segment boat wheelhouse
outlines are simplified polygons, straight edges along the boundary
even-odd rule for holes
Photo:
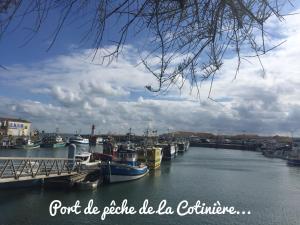
[[[49,135],[45,135],[47,136],[43,137],[41,147],[46,148],[58,148],[63,147],[67,144],[66,143],[60,135],[55,134],[51,134]]]
[[[69,143],[80,144],[89,144],[89,139],[85,138],[84,138],[81,136],[77,134],[78,135],[74,135],[74,136],[69,138]]]
[[[21,149],[32,149],[39,148],[40,146],[40,142],[36,142],[32,141],[29,137],[20,137],[22,138],[17,138],[16,141],[16,146],[15,144],[14,148]]]
[[[83,152],[75,155],[75,160],[80,163],[82,168],[84,169],[93,168],[98,168],[100,165],[101,161],[97,159],[93,155],[93,153],[87,152]]]
[[[157,147],[153,146],[154,147],[148,147],[146,148],[147,162],[148,167],[152,170],[156,169],[160,167],[163,155],[162,149],[161,147]]]
[[[300,140],[296,139],[295,140],[294,138],[292,147],[292,151],[289,155],[287,159],[287,161],[288,165],[295,166],[300,166]]]
[[[163,144],[157,144],[156,147],[158,147],[162,148],[163,157],[161,158],[164,160],[171,160],[171,159],[176,157],[176,148],[174,144],[172,143],[167,143]]]

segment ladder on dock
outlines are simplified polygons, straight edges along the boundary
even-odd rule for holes
[[[0,157],[0,184],[3,183],[22,181],[40,179],[59,177],[76,175],[80,172],[81,164],[73,159],[65,158],[46,158],[32,157],[28,158],[18,157]]]

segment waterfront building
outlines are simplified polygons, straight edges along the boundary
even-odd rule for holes
[[[0,116],[0,135],[3,136],[29,136],[30,134],[31,122],[27,121],[27,120],[12,118],[1,118]]]

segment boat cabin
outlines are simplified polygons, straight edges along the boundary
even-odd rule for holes
[[[83,163],[87,163],[91,161],[91,158],[92,154],[88,152],[85,152],[75,155],[75,160],[80,162]]]

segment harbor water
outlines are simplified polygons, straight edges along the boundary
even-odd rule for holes
[[[161,168],[136,181],[108,185],[104,185],[93,191],[81,191],[74,189],[55,189],[29,188],[6,190],[0,190],[0,225],[12,225],[16,224],[29,225],[71,225],[78,224],[137,225],[156,225],[160,224],[179,225],[187,224],[194,225],[300,225],[300,168],[287,166],[285,160],[265,158],[260,153],[245,151],[191,147],[188,151],[169,162],[163,162]],[[144,200],[149,198],[149,204],[156,208],[161,201],[166,199],[168,205],[175,209],[180,201],[187,200],[191,206],[198,200],[207,204],[212,204],[218,201],[225,205],[251,211],[251,215],[189,215],[185,216],[171,215],[109,215],[103,222],[100,215],[58,215],[53,217],[49,216],[49,204],[54,200],[60,200],[65,206],[73,205],[77,199],[85,206],[91,198],[100,209],[109,205],[113,199],[119,205],[123,199],[127,199],[130,206],[141,207]],[[37,150],[0,150],[0,156],[11,156],[28,157],[33,156],[44,157],[67,157],[67,149],[39,149]],[[98,147],[91,150],[102,151]],[[82,148],[78,150],[88,150]]]

